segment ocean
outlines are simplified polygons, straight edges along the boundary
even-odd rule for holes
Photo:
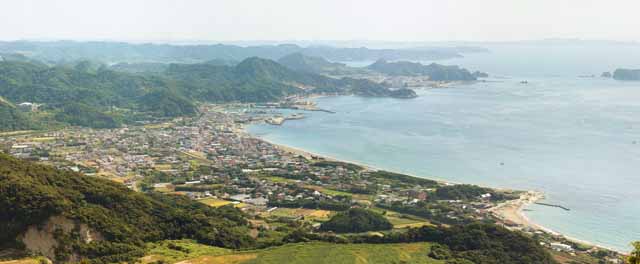
[[[630,242],[640,238],[640,82],[622,82],[598,77],[602,72],[621,67],[640,68],[640,45],[604,44],[506,44],[487,46],[493,52],[472,54],[456,59],[437,62],[488,72],[492,76],[484,82],[454,85],[448,88],[416,89],[419,97],[414,99],[370,98],[351,96],[325,97],[314,99],[321,108],[332,110],[335,114],[318,112],[306,113],[306,119],[286,122],[283,126],[253,125],[247,128],[250,133],[273,142],[336,158],[367,164],[378,168],[441,180],[495,187],[542,191],[546,195],[545,202],[562,205],[572,210],[566,211],[558,208],[530,205],[525,213],[535,223],[565,235],[619,250],[628,251]],[[593,74],[595,78],[578,77]]]

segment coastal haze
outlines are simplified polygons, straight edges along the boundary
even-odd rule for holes
[[[443,41],[511,41],[559,38],[600,39],[627,41],[639,41],[640,33],[636,30],[640,25],[637,15],[640,5],[637,1],[627,0],[600,1],[594,0],[535,0],[513,1],[491,0],[480,1],[468,0],[449,1],[427,0],[401,0],[390,3],[386,1],[355,0],[347,1],[335,0],[221,1],[191,0],[187,2],[170,0],[104,1],[61,0],[51,1],[27,0],[23,1],[3,1],[2,8],[6,11],[0,19],[0,40],[38,39],[43,40],[73,39],[78,40],[105,40],[146,42],[151,41],[198,42],[207,41],[215,43],[223,41],[270,40],[280,41],[303,40],[372,40],[398,42]]]
[[[219,263],[531,263],[640,264],[640,234],[640,30],[640,1],[625,0],[421,1],[321,0],[234,1],[178,0],[50,1],[3,1],[0,25],[0,264],[41,263]]]

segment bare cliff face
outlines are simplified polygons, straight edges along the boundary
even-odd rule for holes
[[[42,255],[50,259],[55,260],[56,258],[56,250],[60,245],[61,242],[58,241],[57,234],[63,234],[67,235],[72,234],[77,234],[85,243],[89,243],[93,241],[99,241],[103,240],[102,234],[90,228],[85,224],[74,220],[69,219],[63,216],[53,216],[43,223],[39,225],[30,226],[27,231],[20,235],[19,240],[25,245],[26,249],[34,253]],[[73,262],[78,261],[78,256],[72,255],[68,261]]]

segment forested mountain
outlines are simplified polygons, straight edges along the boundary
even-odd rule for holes
[[[124,62],[122,63],[118,63],[110,66],[109,69],[116,71],[122,72],[133,73],[138,73],[155,72],[157,73],[166,71],[168,67],[167,63],[142,62],[138,63],[128,63]]]
[[[14,103],[29,102],[43,104],[42,111],[53,111],[56,121],[77,125],[97,127],[117,127],[122,121],[122,111],[117,110],[148,111],[151,115],[159,117],[170,117],[195,113],[195,105],[189,100],[185,100],[174,92],[161,92],[174,89],[166,79],[149,76],[139,76],[93,67],[89,64],[82,62],[73,67],[65,67],[61,66],[51,67],[24,62],[10,61],[0,62],[0,95]],[[167,100],[180,105],[175,110],[166,112],[166,107],[145,99],[147,95],[153,93],[160,93]]]
[[[0,97],[0,131],[10,131],[31,129],[35,127],[35,126],[28,117],[19,111],[13,104],[9,102],[4,98]]]
[[[196,114],[196,102],[227,102],[231,101],[250,102],[260,102],[275,101],[292,94],[325,93],[352,94],[364,96],[386,96],[406,98],[415,97],[413,91],[405,89],[394,91],[380,84],[365,80],[347,78],[335,79],[319,75],[291,70],[271,60],[251,57],[234,66],[218,65],[220,63],[180,64],[170,64],[165,67],[152,66],[157,70],[147,71],[143,74],[135,74],[115,71],[96,63],[84,60],[74,64],[53,67],[18,61],[0,61],[0,95],[14,103],[30,102],[44,105],[41,110],[53,112],[56,121],[75,125],[103,128],[118,127],[121,123],[137,119],[135,113],[143,113],[156,117],[172,117]],[[16,115],[12,110],[3,116]]]
[[[298,71],[319,74],[337,75],[346,74],[363,73],[368,72],[366,69],[349,67],[342,63],[338,63],[330,62],[323,58],[303,55],[302,53],[294,53],[283,57],[278,60],[279,63],[291,69]]]
[[[245,47],[219,44],[211,45],[180,45],[158,44],[136,44],[113,42],[85,42],[65,41],[45,42],[23,41],[15,41],[11,42],[0,42],[0,53],[21,53],[28,54],[34,58],[53,63],[63,61],[70,61],[82,59],[98,60],[106,62],[177,62],[188,63],[203,62],[216,59],[239,61],[256,56],[276,60],[286,55],[294,53],[301,53],[306,55],[320,57],[334,61],[367,60],[387,59],[392,60],[409,59],[430,60],[460,57],[458,49],[436,47],[419,49],[379,49],[357,48],[342,48],[323,46],[302,47],[290,44],[251,46]]]
[[[229,248],[240,248],[252,245],[253,239],[248,236],[247,223],[242,213],[233,207],[224,207],[215,209],[180,196],[156,194],[145,194],[132,191],[121,184],[16,159],[0,153],[0,237],[0,248],[13,247],[23,244],[29,249],[35,250],[59,262],[87,260],[93,263],[119,263],[141,257],[144,253],[145,242],[173,239],[191,238],[205,244]]]
[[[367,68],[374,71],[390,75],[417,76],[429,76],[431,80],[438,81],[467,81],[476,80],[476,77],[466,69],[455,66],[447,66],[433,63],[428,65],[424,65],[419,63],[404,61],[392,62],[388,62],[385,60],[379,60],[367,67]]]
[[[177,81],[178,87],[183,87],[182,89],[188,96],[214,102],[234,101],[251,102],[259,102],[272,101],[288,95],[296,94],[323,93],[354,94],[364,96],[387,96],[396,97],[397,93],[380,84],[367,80],[347,78],[335,79],[315,74],[295,71],[283,66],[271,60],[253,57],[245,60],[234,67],[205,64],[172,64],[163,75]]]

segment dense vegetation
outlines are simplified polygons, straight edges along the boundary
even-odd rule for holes
[[[444,200],[471,200],[476,199],[480,196],[484,194],[491,194],[495,192],[492,189],[480,187],[475,185],[463,184],[444,186],[437,189],[435,195],[437,199]]]
[[[169,64],[165,63],[144,62],[138,63],[129,63],[123,62],[125,63],[118,63],[111,66],[108,68],[115,71],[131,73],[159,73],[163,72],[167,70]]]
[[[0,131],[7,131],[24,130],[33,128],[36,126],[32,122],[29,117],[17,110],[15,106],[0,96]]]
[[[382,85],[366,80],[346,78],[340,79],[334,79],[319,75],[295,71],[285,67],[271,60],[253,57],[243,61],[235,66],[221,66],[210,64],[172,64],[163,75],[173,79],[187,96],[213,102],[237,101],[246,102],[263,102],[276,100],[288,95],[312,93],[327,93],[354,94],[364,96],[395,96],[394,92]]]
[[[371,231],[390,230],[393,226],[385,217],[378,213],[369,210],[358,208],[353,208],[343,212],[341,212],[335,215],[328,221],[321,225],[320,229],[324,231],[332,231],[338,233],[357,233]]]
[[[239,101],[244,102],[263,102],[276,100],[285,96],[303,92],[299,86],[304,84],[315,86],[325,85],[321,77],[295,73],[270,60],[255,58],[250,58],[233,67],[208,64],[171,64],[168,69],[163,75],[175,80],[187,96],[211,102]]]
[[[613,78],[617,80],[634,81],[640,81],[640,69],[616,69],[613,75]]]
[[[139,102],[143,111],[147,111],[159,114],[160,116],[171,117],[186,115],[192,115],[197,113],[197,109],[195,105],[192,101],[172,90],[158,90],[145,95],[140,98]]]
[[[0,95],[15,103],[30,102],[42,104],[41,110],[53,112],[57,121],[76,125],[98,127],[118,127],[122,121],[118,113],[126,110],[141,111],[147,111],[157,117],[169,117],[193,114],[195,107],[192,101],[185,99],[175,92],[171,92],[172,86],[170,82],[161,78],[137,76],[108,70],[103,67],[97,69],[87,62],[80,62],[74,67],[51,67],[24,62],[10,61],[0,62]],[[167,111],[167,107],[172,107],[171,111]]]
[[[284,66],[297,71],[317,74],[340,75],[347,74],[364,73],[368,71],[365,69],[348,67],[347,65],[340,63],[330,62],[321,57],[307,56],[300,53],[293,53],[279,59],[278,62]]]
[[[292,94],[325,93],[355,94],[365,96],[415,97],[415,92],[405,89],[393,91],[382,85],[366,80],[344,78],[334,79],[314,74],[293,71],[271,60],[252,57],[234,66],[227,66],[212,62],[197,64],[170,64],[161,72],[150,71],[142,75],[114,71],[104,66],[87,61],[52,67],[20,61],[8,61],[0,62],[0,95],[13,103],[30,102],[43,104],[42,111],[52,111],[56,121],[68,124],[100,128],[119,127],[122,123],[150,117],[160,118],[192,115],[197,113],[195,101],[214,102],[264,102],[277,100]],[[6,128],[20,127],[19,118],[15,111],[8,109],[1,112],[2,121],[6,119]]]
[[[329,200],[323,201],[312,200],[302,199],[290,201],[286,201],[271,200],[268,205],[272,207],[297,208],[316,209],[336,211],[344,211],[349,209],[351,205],[348,203],[336,201]]]
[[[312,163],[313,166],[320,167],[328,168],[329,167],[331,168],[342,167],[349,170],[358,171],[363,169],[364,168],[360,166],[352,163],[337,161],[321,160],[323,161],[319,161]]]
[[[466,69],[455,66],[447,66],[433,63],[428,65],[423,65],[419,63],[404,61],[392,62],[388,62],[385,60],[379,60],[374,63],[366,67],[371,70],[390,75],[419,76],[429,76],[431,80],[438,81],[469,81],[476,80],[476,77]]]
[[[394,232],[383,237],[375,236],[350,236],[351,241],[355,243],[393,243],[426,242],[438,243],[446,247],[440,248],[439,256],[448,257],[444,251],[448,248],[451,252],[451,257],[447,260],[464,259],[468,262],[451,262],[455,263],[464,263],[489,264],[551,263],[556,263],[547,251],[534,240],[518,232],[514,232],[496,225],[487,223],[475,223],[464,225],[455,225],[451,227],[442,227],[426,226],[410,229],[406,232]]]
[[[96,108],[80,103],[70,102],[70,103],[62,106],[59,112],[55,116],[55,120],[77,126],[83,126],[97,128],[112,128],[120,126],[120,121],[113,116],[103,112],[98,111]]]
[[[380,170],[370,173],[370,176],[379,180],[385,181],[396,186],[403,186],[408,187],[412,186],[419,185],[423,187],[433,187],[438,186],[438,182],[429,179],[417,177],[410,176],[405,174],[401,174],[382,170]]]
[[[191,238],[205,244],[231,248],[240,248],[252,245],[253,240],[247,236],[246,221],[241,213],[232,207],[225,207],[214,209],[191,200],[185,197],[138,193],[130,190],[120,184],[67,171],[62,171],[50,167],[18,160],[0,153],[0,212],[0,241],[6,246],[17,246],[16,238],[30,226],[40,224],[53,216],[63,216],[86,224],[103,235],[104,240],[85,244],[76,234],[54,234],[59,240],[64,241],[56,251],[57,261],[63,261],[74,253],[87,258],[96,263],[125,261],[142,255],[145,242],[173,239]]]
[[[639,241],[632,243],[632,245],[634,249],[630,254],[628,258],[628,263],[631,264],[640,264],[640,241]]]

